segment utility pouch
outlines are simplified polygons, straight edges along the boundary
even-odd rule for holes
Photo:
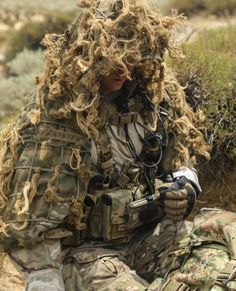
[[[103,212],[102,219],[102,236],[104,240],[110,240],[125,237],[128,233],[128,224],[129,216],[128,205],[132,199],[132,195],[130,190],[124,189],[120,189],[122,190],[117,190],[110,193],[104,194],[102,197],[102,208]]]
[[[139,227],[143,225],[154,221],[160,218],[160,212],[158,207],[152,212],[152,216],[148,215],[149,216],[147,220],[141,219],[143,215],[140,216],[140,212],[146,215],[147,205],[134,208],[130,208],[130,204],[133,200],[132,190],[126,189],[113,189],[113,191],[101,194],[91,214],[89,221],[90,236],[97,238],[101,238],[105,240],[111,240],[126,237],[130,233]]]

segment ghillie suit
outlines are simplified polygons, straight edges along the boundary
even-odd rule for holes
[[[200,128],[203,120],[201,112],[194,113],[187,104],[183,92],[170,71],[166,69],[164,59],[167,52],[172,56],[178,57],[182,52],[172,44],[171,38],[174,24],[180,20],[182,16],[165,17],[136,1],[117,1],[104,11],[98,10],[95,1],[80,1],[82,13],[67,29],[63,35],[46,35],[43,42],[47,49],[45,56],[45,67],[43,75],[37,78],[37,90],[35,100],[29,104],[15,125],[7,127],[1,134],[4,148],[1,176],[1,228],[0,243],[27,275],[28,290],[37,290],[41,287],[50,290],[105,290],[112,283],[111,290],[144,290],[148,284],[143,278],[150,282],[157,277],[161,279],[161,284],[167,284],[167,275],[180,267],[194,245],[202,244],[199,232],[191,241],[192,223],[165,218],[168,211],[176,218],[183,219],[191,212],[195,195],[200,189],[195,171],[192,167],[196,162],[196,155],[209,155]],[[171,191],[167,200],[142,207],[132,208],[129,204],[149,195],[153,195],[160,185],[171,185],[184,175],[187,188],[177,191],[178,197],[173,199]],[[128,79],[122,89],[113,96],[103,96],[100,89],[100,81],[113,70],[121,71]],[[235,242],[229,247],[219,248],[224,260],[215,266],[216,275],[229,259],[227,251],[233,254]],[[209,236],[204,242],[212,241],[222,246],[222,239]],[[201,285],[213,285],[217,278],[215,274],[210,282]],[[130,63],[135,67],[131,75],[127,67]],[[193,286],[200,284],[184,280],[185,284]],[[225,231],[228,235],[224,242],[230,240],[230,231]],[[228,221],[236,221],[229,215]],[[188,196],[189,190],[194,196]],[[129,268],[136,269],[137,274]],[[180,209],[174,209],[180,204]]]

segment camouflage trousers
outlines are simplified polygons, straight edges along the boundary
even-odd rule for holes
[[[236,290],[236,270],[236,215],[230,212],[214,209],[204,209],[196,217],[193,222],[175,222],[169,219],[165,219],[157,225],[140,230],[129,238],[128,242],[97,242],[93,241],[80,243],[78,247],[61,250],[60,241],[47,240],[32,247],[13,250],[10,255],[26,275],[27,291],[67,291],[128,290],[132,291],[147,290],[163,290],[167,291],[184,290]]]

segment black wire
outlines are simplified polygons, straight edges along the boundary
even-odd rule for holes
[[[165,137],[164,140],[166,142],[161,144],[166,147],[167,147],[168,143],[168,136],[167,131],[165,127],[162,119],[159,112],[157,112],[158,120],[158,122],[159,120],[162,127]]]
[[[157,162],[155,164],[156,167],[160,162],[163,156],[163,151],[162,147],[163,145],[161,141],[162,140],[162,136],[158,133],[154,133],[146,128],[146,127],[141,124],[142,123],[137,122],[138,125],[142,127],[150,134],[155,138],[158,144],[160,149],[159,158]],[[146,142],[144,138],[140,135],[137,129],[137,128],[135,123],[135,128],[137,133],[139,136],[142,143],[145,144]]]
[[[136,123],[143,128],[150,134],[156,138],[154,139],[157,139],[159,134],[159,138],[161,145],[162,145],[166,147],[167,147],[168,143],[168,135],[162,119],[159,112],[157,112],[158,120],[160,121],[164,134],[165,138],[164,136],[165,143],[161,142],[163,141],[163,138],[160,133],[155,132],[155,133],[151,131],[139,122]],[[146,141],[142,138],[137,129],[136,125],[135,123],[135,128],[137,133],[139,136],[141,140],[145,142]]]
[[[157,167],[157,166],[160,162],[162,158],[163,154],[162,147],[160,141],[155,134],[151,133],[156,139],[160,146],[160,150],[161,149],[159,158],[157,162],[150,164],[146,163],[141,157],[137,155],[134,145],[130,137],[128,131],[128,127],[126,123],[124,126],[125,136],[126,134],[126,141],[127,139],[129,149],[134,159],[143,166],[147,168],[153,168]],[[143,144],[145,141],[141,136],[141,140]],[[136,123],[140,124],[139,122]],[[143,126],[142,124],[141,126]]]
[[[143,128],[156,139],[159,143],[160,146],[161,144],[162,137],[160,133],[155,132],[155,133],[150,130],[143,125],[139,122],[136,123]],[[145,144],[145,139],[143,138],[139,135],[144,142]],[[138,134],[139,134],[137,130],[136,125],[135,126],[136,130]]]

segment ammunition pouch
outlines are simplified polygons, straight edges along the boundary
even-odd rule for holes
[[[87,223],[88,227],[86,237],[107,240],[111,240],[115,239],[124,238],[133,231],[138,228],[146,224],[145,219],[140,219],[140,213],[145,213],[148,215],[146,211],[147,205],[142,206],[134,208],[130,208],[130,204],[133,200],[133,192],[135,191],[136,187],[133,189],[122,189],[116,188],[105,192],[105,190],[97,191],[96,194],[96,198],[94,199],[93,195],[88,195],[84,201],[85,205],[85,211],[88,215],[88,219]],[[154,209],[157,211],[152,211],[152,217],[149,217],[147,221],[148,223],[153,222],[157,220],[161,217],[163,213],[158,206]]]

